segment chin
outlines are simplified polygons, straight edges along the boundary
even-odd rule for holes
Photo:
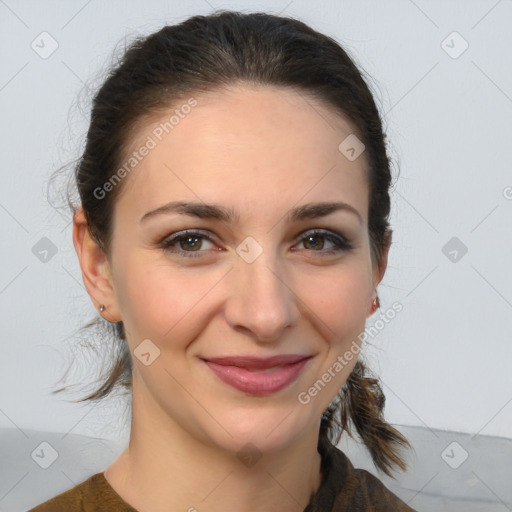
[[[237,414],[230,413],[222,421],[219,417],[219,422],[227,428],[229,434],[222,429],[215,429],[215,434],[212,435],[212,441],[226,450],[237,454],[245,449],[252,450],[261,453],[277,452],[286,448],[302,437],[308,431],[319,423],[314,421],[310,418],[305,417],[306,409],[300,410],[301,405],[297,403],[297,410],[290,412],[283,408],[271,411],[242,411]]]

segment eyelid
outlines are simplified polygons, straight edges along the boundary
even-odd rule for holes
[[[191,228],[189,229],[185,229],[165,236],[158,244],[159,247],[175,243],[184,238],[188,237],[199,236],[205,240],[211,241],[213,243],[218,238],[209,231],[197,228]],[[203,251],[195,251],[198,252],[205,252]]]
[[[327,254],[337,252],[347,251],[353,249],[354,247],[350,239],[343,234],[330,229],[320,228],[311,228],[304,231],[299,234],[294,245],[301,242],[307,238],[307,236],[321,236],[335,244],[335,247],[328,250],[318,251],[309,251],[312,252],[317,252],[320,254]]]
[[[348,243],[349,239],[341,233],[335,231],[335,230],[324,228],[310,228],[301,232],[295,239],[295,241],[299,241],[303,240],[306,235],[319,235],[327,237],[334,237],[339,238],[344,241]]]
[[[321,256],[325,256],[349,251],[353,249],[354,247],[350,239],[343,234],[330,229],[322,228],[310,228],[301,232],[294,240],[294,245],[302,242],[309,236],[319,236],[325,238],[335,245],[334,247],[326,250],[306,250],[307,252],[316,253]],[[176,232],[165,237],[158,243],[158,247],[168,252],[189,257],[202,257],[201,253],[208,251],[185,251],[181,249],[172,249],[171,246],[183,239],[197,235],[198,238],[215,243],[216,236],[208,230],[191,228]],[[217,249],[218,252],[223,249]]]

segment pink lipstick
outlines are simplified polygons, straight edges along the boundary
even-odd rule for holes
[[[243,392],[256,395],[264,395],[274,393],[286,387],[296,380],[304,367],[313,356],[295,354],[281,355],[268,358],[261,358],[246,356],[222,357],[203,359],[209,368],[225,383]]]

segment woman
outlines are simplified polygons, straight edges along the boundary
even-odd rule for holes
[[[132,388],[132,420],[129,446],[110,467],[32,511],[114,510],[148,512],[171,511],[412,511],[369,472],[355,469],[335,444],[342,431],[355,427],[380,470],[406,469],[398,449],[408,441],[383,418],[384,397],[377,380],[368,378],[358,357],[367,317],[379,307],[376,289],[384,274],[392,235],[388,224],[390,172],[381,122],[373,97],[352,60],[336,42],[296,20],[261,13],[247,14],[226,11],[192,18],[134,42],[95,96],[85,151],[75,170],[81,205],[74,210],[73,238],[88,293],[104,319],[116,327],[121,353],[103,387],[85,399],[98,400],[120,383]]]

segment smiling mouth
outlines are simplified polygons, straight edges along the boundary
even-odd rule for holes
[[[222,358],[207,360],[203,359],[203,361],[221,381],[242,392],[255,395],[266,395],[275,393],[289,386],[297,379],[304,368],[313,356],[287,356],[290,362],[283,364],[283,356],[276,357],[265,360],[259,360],[243,358]],[[281,361],[276,361],[277,357],[281,357]]]

